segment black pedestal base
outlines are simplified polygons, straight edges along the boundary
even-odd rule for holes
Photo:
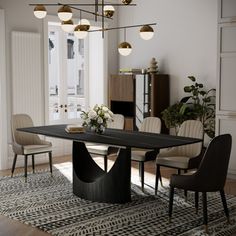
[[[120,149],[118,156],[111,170],[107,173],[105,172],[97,165],[88,152],[84,143],[74,141],[73,144],[73,193],[79,197],[85,199],[93,201],[101,202],[114,203],[125,203],[131,201],[131,152],[130,148],[124,149]]]

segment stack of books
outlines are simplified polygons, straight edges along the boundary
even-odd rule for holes
[[[120,74],[142,74],[142,69],[127,68],[124,68],[119,70]]]

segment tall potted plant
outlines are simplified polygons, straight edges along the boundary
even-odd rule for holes
[[[162,113],[162,118],[168,128],[175,128],[175,131],[183,121],[191,119],[196,119],[200,120],[203,124],[204,128],[204,132],[212,139],[215,135],[215,89],[211,89],[207,90],[203,87],[205,86],[201,83],[197,83],[195,76],[188,76],[192,83],[192,84],[184,87],[184,92],[189,95],[183,98],[178,102],[164,110]]]

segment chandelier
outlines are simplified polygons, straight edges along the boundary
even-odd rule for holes
[[[127,56],[131,53],[132,49],[131,44],[126,41],[126,30],[129,28],[140,27],[139,33],[141,38],[145,40],[150,40],[154,34],[154,29],[150,26],[156,25],[156,23],[152,23],[126,26],[107,28],[105,26],[105,19],[111,20],[114,15],[115,11],[115,7],[127,7],[136,6],[136,4],[132,4],[132,0],[121,0],[121,3],[112,4],[110,3],[105,3],[104,0],[98,1],[100,0],[95,0],[95,3],[57,3],[35,4],[29,4],[30,6],[34,6],[34,14],[36,18],[41,19],[45,18],[47,14],[46,7],[55,6],[59,7],[57,14],[61,22],[61,26],[63,31],[68,32],[74,32],[74,35],[79,39],[84,39],[88,34],[88,33],[100,31],[102,32],[102,36],[104,39],[104,32],[111,30],[124,30],[124,41],[118,45],[118,49],[119,53],[123,56]],[[98,17],[102,17],[102,24],[100,29],[94,30],[90,30],[90,24],[89,20],[82,18],[82,13],[93,15],[95,17],[95,21],[97,21]],[[80,19],[77,25],[75,25],[72,19],[74,10],[79,11],[80,13]],[[84,9],[83,7],[89,7],[94,6],[94,11],[89,11]]]

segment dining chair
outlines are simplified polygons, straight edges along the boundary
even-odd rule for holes
[[[195,192],[195,207],[197,213],[198,207],[198,193],[202,191],[203,217],[203,225],[204,223],[206,233],[208,233],[208,227],[207,204],[207,192],[214,192],[219,191],[223,205],[224,211],[228,221],[229,221],[229,213],[225,196],[224,189],[227,173],[231,150],[232,138],[230,134],[224,134],[216,137],[211,141],[197,170],[194,174],[190,175],[172,175],[170,180],[169,215],[170,220],[172,215],[174,192],[174,188],[182,189]]]
[[[142,190],[144,190],[144,163],[148,161],[155,160],[158,152],[160,150],[154,150],[136,149],[132,149],[131,152],[131,160],[139,163],[139,175],[140,177]],[[161,122],[160,118],[156,117],[146,117],[143,121],[139,130],[139,132],[145,132],[156,133],[160,133],[161,129]]]
[[[12,125],[12,146],[14,154],[14,159],[13,161],[11,173],[11,177],[13,177],[13,175],[18,155],[22,155],[24,156],[24,160],[25,180],[27,177],[27,168],[28,156],[32,156],[32,164],[33,174],[35,171],[35,161],[34,159],[35,155],[44,153],[48,153],[49,157],[50,171],[52,175],[52,146],[51,142],[46,141],[39,138],[39,136],[35,134],[22,132],[17,130],[19,128],[30,127],[34,127],[33,122],[30,116],[26,114],[16,114],[12,116],[11,127]]]
[[[170,148],[163,151],[158,154],[156,160],[156,177],[155,190],[155,194],[157,194],[158,186],[158,181],[161,177],[160,166],[178,169],[178,174],[180,174],[183,169],[185,173],[187,170],[197,168],[200,162],[203,155],[202,152],[202,142],[193,144],[174,147]],[[200,121],[196,120],[187,120],[182,123],[179,129],[178,136],[192,137],[193,138],[203,139],[204,130],[203,129],[203,125]],[[184,194],[187,196],[187,193]]]
[[[109,155],[116,153],[119,149],[115,147],[111,147],[107,145],[102,144],[86,143],[86,147],[89,153],[101,156],[105,157],[104,158],[104,169],[107,173],[107,159]],[[113,119],[112,121],[108,123],[107,128],[116,129],[120,129],[120,130],[124,129],[124,116],[120,114],[113,114]]]

